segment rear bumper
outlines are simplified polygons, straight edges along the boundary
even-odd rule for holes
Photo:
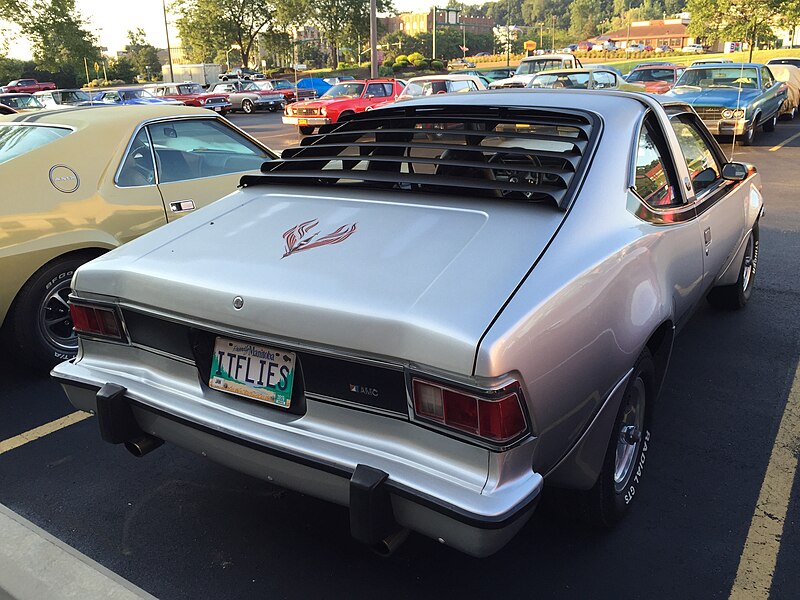
[[[332,123],[331,119],[325,117],[303,116],[291,116],[285,115],[281,118],[284,124],[307,126],[317,126],[326,125]]]
[[[371,453],[368,449],[346,445],[332,433],[324,440],[304,436],[302,427],[294,431],[291,418],[277,423],[273,431],[263,423],[226,411],[210,410],[200,398],[189,398],[182,387],[174,390],[144,384],[139,380],[116,374],[95,373],[79,364],[63,363],[54,369],[52,375],[63,387],[70,401],[76,408],[97,414],[102,437],[113,443],[120,443],[143,433],[168,441],[227,466],[283,487],[349,507],[351,530],[355,538],[367,544],[374,544],[397,528],[408,528],[474,556],[488,556],[503,547],[526,523],[538,503],[543,483],[541,475],[531,471],[524,477],[487,493],[479,488],[471,488],[456,477],[459,465],[454,465],[452,478],[440,478],[397,457]],[[117,390],[116,409],[109,412],[106,397],[109,391]],[[184,410],[186,399],[202,409],[189,416]],[[224,420],[202,417],[224,411]],[[364,486],[364,478],[378,482],[372,486]],[[98,375],[119,382],[108,385]],[[322,404],[317,411],[333,410]],[[358,413],[352,419],[363,418]]]

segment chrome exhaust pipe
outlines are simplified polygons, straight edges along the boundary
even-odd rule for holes
[[[407,539],[409,535],[409,529],[405,528],[402,528],[389,535],[373,546],[372,549],[377,555],[384,557],[390,557]]]
[[[141,436],[124,442],[125,448],[132,454],[137,457],[141,457],[161,446],[165,441],[161,439],[147,434]]]

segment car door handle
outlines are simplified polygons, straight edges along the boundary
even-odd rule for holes
[[[711,232],[711,228],[709,227],[704,230],[704,231],[705,252],[707,256],[709,252],[709,246],[712,240]]]
[[[195,209],[195,205],[193,200],[184,200],[180,201],[170,202],[170,208],[172,212],[187,212]]]

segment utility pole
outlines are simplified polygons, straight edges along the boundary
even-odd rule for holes
[[[165,29],[167,45],[168,59],[170,74],[170,79],[173,83],[175,81],[174,76],[169,37],[167,19],[167,14],[166,9],[165,0],[162,0],[162,5],[164,17]]]
[[[374,79],[378,77],[378,49],[377,44],[378,40],[377,33],[377,15],[376,0],[370,0],[370,66],[371,78]]]
[[[552,17],[552,48],[554,52],[556,50],[555,37],[556,16],[554,14]]]
[[[540,27],[540,32],[539,49],[543,51],[544,51],[543,44],[543,33],[544,21],[543,21],[539,23]]]
[[[506,34],[506,46],[507,64],[507,68],[510,67],[510,49],[511,45],[510,34],[510,0],[507,0],[507,11]]]
[[[466,54],[466,29],[464,19],[464,5],[462,1],[461,7],[461,11],[459,15],[461,21],[462,27],[463,43],[462,41],[463,54],[462,58],[465,58]]]
[[[437,9],[436,5],[432,9],[433,12],[432,17],[432,54],[431,59],[436,61],[436,27]]]

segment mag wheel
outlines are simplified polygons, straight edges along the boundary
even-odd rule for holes
[[[68,303],[71,281],[75,270],[90,257],[60,258],[43,267],[32,276],[22,289],[16,299],[11,317],[11,333],[25,360],[36,367],[50,368],[59,362],[69,359],[76,354],[78,346],[77,337],[74,333]]]
[[[254,107],[252,101],[245,99],[242,103],[242,109],[244,113],[248,114],[252,114],[254,110]]]
[[[755,124],[747,130],[746,130],[740,139],[743,146],[749,146],[753,143],[755,136]]]
[[[655,396],[655,370],[649,350],[645,348],[635,363],[616,418],[604,459],[602,470],[594,487],[581,495],[580,516],[591,523],[605,527],[612,526],[626,514],[636,495],[644,475],[651,439],[652,404]]]
[[[754,285],[759,253],[759,225],[756,221],[747,240],[744,254],[740,268],[739,276],[736,283],[731,285],[715,287],[709,293],[707,299],[713,306],[724,309],[737,310],[743,308],[749,301]]]

